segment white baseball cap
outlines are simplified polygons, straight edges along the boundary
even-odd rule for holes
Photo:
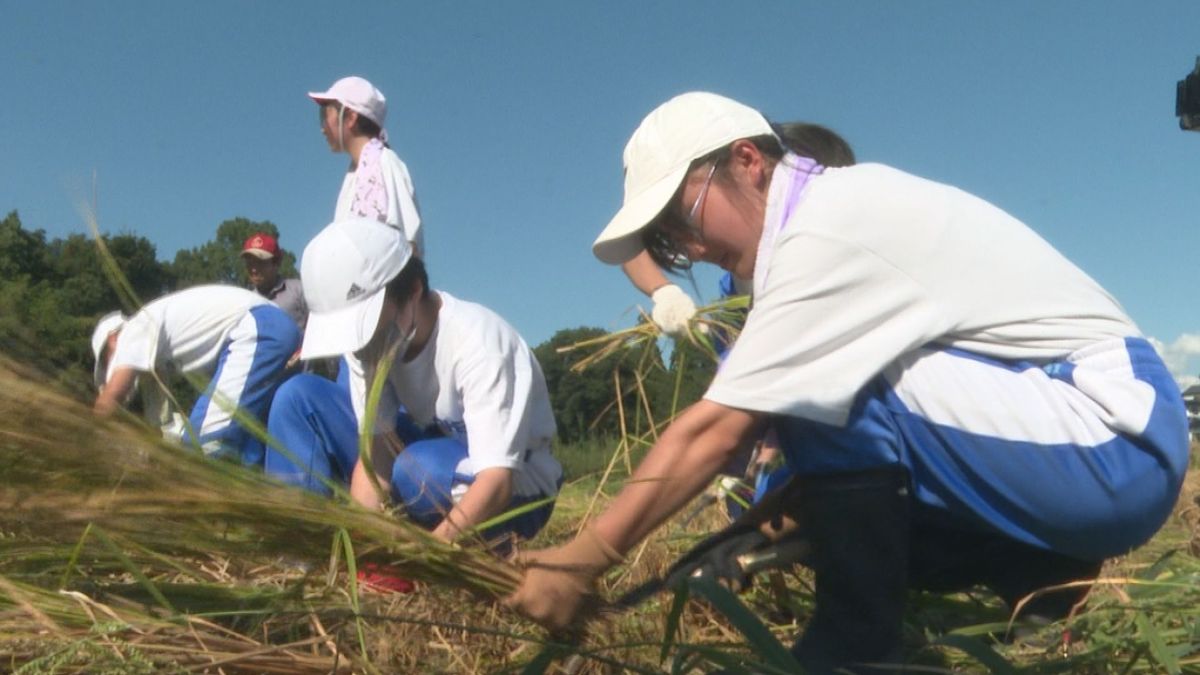
[[[774,134],[769,123],[761,113],[734,100],[709,92],[690,92],[672,98],[648,114],[633,134],[625,148],[623,158],[625,173],[623,205],[592,245],[594,255],[606,264],[626,263],[644,249],[639,232],[660,213],[680,186],[693,161],[738,139]]]
[[[404,235],[400,230],[372,219],[356,217],[334,222],[324,228],[305,248],[301,264],[301,279],[309,313],[301,353],[301,358],[308,359],[353,353],[366,345],[376,331],[387,284],[401,272],[412,257],[412,251]]]
[[[387,113],[386,97],[366,79],[356,76],[349,76],[338,80],[324,92],[309,92],[308,96],[318,103],[335,101],[375,122],[382,130],[384,126]]]
[[[107,380],[107,368],[102,368],[101,361],[101,354],[106,346],[108,337],[114,332],[121,329],[124,325],[126,318],[120,311],[114,311],[105,315],[99,320],[91,338],[91,344],[95,362],[93,374],[95,386],[99,389],[103,388]]]

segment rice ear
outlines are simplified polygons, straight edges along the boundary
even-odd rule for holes
[[[510,593],[519,577],[514,567],[483,550],[449,545],[403,517],[368,511],[346,501],[335,501],[275,482],[271,478],[230,462],[214,461],[156,438],[150,431],[121,419],[98,421],[87,407],[39,383],[10,361],[0,356],[0,530],[26,531],[48,541],[74,546],[89,525],[163,555],[207,557],[217,551],[235,557],[283,556],[316,564],[326,559],[330,540],[339,529],[354,533],[358,548],[401,566],[410,577],[464,589],[489,598]]]

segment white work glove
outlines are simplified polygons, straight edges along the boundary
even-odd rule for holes
[[[674,337],[687,334],[689,320],[695,315],[696,307],[691,297],[678,286],[670,283],[656,289],[651,296],[654,305],[651,315],[652,319],[661,331]]]
[[[164,439],[177,443],[180,443],[187,429],[188,422],[179,412],[172,412],[170,420],[162,424],[160,428]]]

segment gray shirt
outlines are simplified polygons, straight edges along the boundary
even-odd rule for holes
[[[260,294],[282,309],[295,321],[302,333],[305,329],[308,315],[308,310],[303,293],[302,284],[299,279],[285,279],[281,278],[273,288],[266,293]]]

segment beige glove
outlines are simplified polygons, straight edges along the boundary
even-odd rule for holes
[[[576,539],[560,547],[521,554],[517,559],[517,564],[524,568],[524,575],[520,585],[515,592],[504,600],[504,604],[552,630],[560,631],[570,626],[578,620],[585,601],[595,593],[595,580],[608,569],[622,561],[623,557],[590,529],[585,529]]]
[[[654,291],[651,298],[654,304],[651,316],[655,323],[661,331],[674,337],[678,337],[687,333],[689,322],[695,313],[696,307],[691,297],[678,286],[674,284],[668,283]]]

